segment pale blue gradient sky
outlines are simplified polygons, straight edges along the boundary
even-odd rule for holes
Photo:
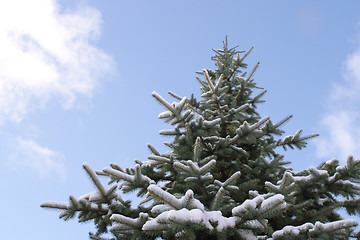
[[[360,87],[360,41],[359,37],[360,5],[359,1],[349,1],[345,4],[339,1],[303,1],[295,3],[291,1],[176,1],[172,0],[130,1],[58,0],[58,12],[50,12],[65,21],[63,29],[49,20],[49,28],[37,27],[40,38],[35,40],[25,34],[21,39],[27,44],[34,43],[44,47],[46,43],[59,41],[69,35],[73,34],[83,40],[70,42],[71,46],[49,48],[51,57],[35,70],[51,71],[41,82],[36,74],[42,71],[11,77],[30,67],[18,60],[19,55],[10,54],[18,72],[5,72],[4,67],[10,61],[0,58],[0,88],[12,86],[14,90],[13,95],[0,91],[0,119],[0,190],[3,196],[0,200],[2,238],[10,240],[21,239],[88,239],[87,231],[95,231],[92,224],[78,224],[76,219],[66,223],[58,219],[58,213],[42,209],[38,206],[45,200],[67,201],[69,193],[78,196],[93,190],[91,183],[82,168],[82,162],[88,162],[96,169],[101,169],[113,161],[123,166],[132,166],[134,159],[146,160],[149,153],[145,144],[150,143],[162,152],[168,150],[161,144],[166,139],[156,134],[160,130],[168,127],[156,118],[163,109],[150,95],[154,90],[170,101],[167,91],[171,90],[182,96],[199,95],[199,88],[194,72],[206,68],[215,68],[210,58],[213,54],[211,48],[220,48],[224,39],[228,34],[230,45],[239,45],[239,49],[246,50],[254,46],[252,53],[247,59],[250,69],[260,60],[260,66],[255,75],[255,80],[268,91],[264,98],[266,102],[259,109],[261,114],[270,116],[275,122],[290,114],[295,116],[285,127],[288,135],[301,128],[304,134],[320,133],[319,141],[310,143],[308,148],[302,151],[287,152],[285,157],[297,171],[335,157],[344,160],[348,153],[360,158],[360,143],[352,141],[360,137],[358,94]],[[0,4],[3,11],[35,12],[25,17],[40,16],[47,3],[53,6],[54,0],[33,1],[33,6],[18,5],[23,9],[12,9],[5,3]],[[9,21],[17,22],[24,14],[11,14]],[[50,84],[46,81],[51,72],[58,74]],[[0,44],[6,47],[9,43],[0,36]],[[4,26],[0,26],[0,34],[9,31]],[[63,19],[64,14],[70,14],[73,18]],[[0,47],[0,52],[11,48]],[[52,71],[55,62],[58,71]],[[46,22],[47,15],[39,21]],[[19,26],[29,21],[19,21]],[[27,52],[23,47],[19,54]],[[77,44],[84,48],[73,48]]]

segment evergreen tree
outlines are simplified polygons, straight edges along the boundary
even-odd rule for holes
[[[78,213],[79,223],[94,220],[97,230],[96,234],[90,233],[90,239],[105,239],[101,236],[109,230],[114,239],[208,239],[343,239],[358,238],[353,228],[358,224],[353,220],[344,219],[336,212],[343,207],[351,215],[360,214],[360,161],[350,157],[343,166],[335,159],[322,163],[320,166],[297,172],[286,166],[283,155],[276,152],[278,148],[304,148],[307,140],[318,135],[301,136],[301,129],[293,135],[281,137],[285,132],[279,128],[292,117],[289,116],[274,124],[269,117],[261,117],[257,111],[257,104],[264,102],[262,98],[265,92],[253,81],[253,75],[259,64],[249,73],[243,72],[247,65],[243,62],[252,49],[245,53],[237,51],[237,47],[229,48],[226,39],[222,49],[214,50],[216,70],[203,69],[197,78],[200,84],[201,100],[197,100],[193,95],[189,98],[168,92],[177,101],[171,104],[155,92],[151,95],[167,109],[159,117],[172,125],[172,129],[159,131],[161,135],[173,136],[172,142],[164,144],[170,148],[170,152],[160,153],[152,146],[148,144],[151,154],[145,162],[135,160],[135,167],[124,169],[114,163],[100,171],[94,171],[86,162],[82,165],[96,187],[95,191],[77,198],[71,195],[68,203],[48,201],[42,203],[41,207],[63,210],[59,216],[65,220],[72,218]],[[137,208],[131,208],[130,202],[122,199],[120,192],[126,193],[137,190],[137,195],[143,199]],[[97,176],[109,177],[109,188],[104,187]],[[257,94],[253,93],[262,90]]]

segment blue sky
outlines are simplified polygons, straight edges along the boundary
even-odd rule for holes
[[[215,67],[210,58],[213,54],[211,48],[220,48],[227,34],[231,45],[239,45],[240,50],[254,49],[247,62],[251,68],[260,60],[260,66],[255,75],[255,80],[268,91],[264,98],[266,102],[259,109],[260,113],[277,121],[290,114],[295,116],[284,128],[289,135],[301,128],[305,134],[320,133],[320,137],[302,151],[286,152],[286,158],[297,171],[335,157],[343,161],[351,154],[360,158],[360,109],[359,105],[360,77],[360,2],[353,0],[345,3],[338,1],[218,1],[211,0],[187,1],[163,0],[145,1],[43,0],[15,0],[0,2],[0,189],[2,196],[0,200],[2,239],[88,239],[87,232],[93,230],[93,224],[78,224],[76,220],[65,222],[58,219],[58,213],[41,209],[40,202],[47,200],[67,201],[69,193],[78,196],[94,190],[82,167],[82,162],[88,162],[96,169],[101,169],[112,162],[131,167],[134,159],[146,160],[149,153],[145,144],[150,143],[159,150],[166,151],[161,143],[167,140],[156,133],[160,130],[168,127],[156,118],[163,109],[150,95],[155,90],[170,101],[167,91],[171,90],[182,96],[199,95],[199,87],[195,79],[195,71]]]

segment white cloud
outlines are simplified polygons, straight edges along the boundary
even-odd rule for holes
[[[357,143],[358,136],[360,136],[360,130],[359,125],[356,121],[359,117],[355,112],[347,111],[340,111],[336,112],[330,112],[325,116],[323,118],[321,124],[323,128],[324,134],[321,134],[320,139],[317,140],[318,146],[318,157],[334,157],[338,158],[342,160],[346,160],[349,155],[358,154],[359,150],[356,148],[360,147],[360,143]]]
[[[58,99],[64,108],[73,108],[80,97],[91,97],[94,89],[97,85],[99,76],[111,69],[112,58],[91,43],[100,35],[101,14],[95,9],[90,7],[82,7],[70,12],[62,12],[55,0],[13,0],[9,1],[0,1],[0,122],[7,120],[20,122],[28,111],[44,105],[50,98]]]
[[[25,169],[23,168],[34,170],[42,178],[50,176],[55,173],[60,179],[64,180],[66,173],[64,164],[61,162],[62,156],[58,153],[48,148],[41,146],[33,140],[25,140],[18,138],[14,147],[14,152],[11,158],[11,166],[17,169]]]
[[[359,48],[349,55],[345,61],[343,75],[344,81],[334,86],[329,95],[327,112],[324,115],[321,122],[322,131],[317,145],[318,146],[317,153],[319,157],[335,157],[341,160],[346,160],[349,155],[352,155],[356,158],[360,158],[360,94],[360,45]]]

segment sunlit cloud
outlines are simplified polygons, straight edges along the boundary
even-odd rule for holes
[[[87,6],[70,11],[62,11],[60,7],[55,0],[13,0],[11,1],[0,1],[0,122],[9,121],[20,122],[28,112],[46,105],[49,99],[54,99],[67,109],[77,107],[78,100],[82,98],[90,98],[99,82],[101,76],[111,70],[113,61],[104,51],[96,47],[94,43],[100,35],[101,15],[98,10]]]
[[[317,142],[317,153],[319,157],[335,157],[341,160],[346,160],[349,155],[352,155],[356,158],[360,158],[360,93],[360,43],[359,46],[353,53],[349,54],[344,62],[343,81],[340,82],[333,86],[328,99],[328,107],[321,121],[322,134]]]

